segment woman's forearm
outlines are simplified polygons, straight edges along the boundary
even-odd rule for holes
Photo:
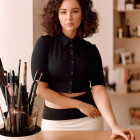
[[[108,124],[112,129],[117,126],[119,125],[117,123],[114,115],[113,112],[111,105],[110,99],[109,98],[104,87],[102,86],[98,86],[100,87],[95,88],[97,89],[93,88],[92,91],[93,97],[98,108],[101,113]]]
[[[47,83],[41,82],[40,82],[37,89],[37,95],[43,99],[48,101],[59,106],[66,108],[76,108],[78,109],[81,103],[81,101],[67,97],[60,94],[59,94],[53,90],[49,89]]]

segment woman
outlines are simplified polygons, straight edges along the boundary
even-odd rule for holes
[[[94,11],[92,11],[92,0],[49,0],[48,3],[44,8],[42,18],[43,16],[43,24],[44,29],[48,35],[40,37],[36,44],[35,48],[32,55],[32,74],[34,78],[36,69],[43,73],[42,81],[39,84],[37,90],[37,95],[44,99],[45,103],[42,122],[42,129],[45,130],[99,130],[103,128],[102,115],[112,129],[112,138],[115,138],[119,135],[123,137],[127,140],[131,137],[132,140],[135,138],[130,130],[126,130],[119,127],[116,121],[112,111],[111,105],[104,86],[104,79],[101,58],[98,50],[96,46],[83,39],[84,38],[90,36],[97,31],[98,23],[97,13]]]

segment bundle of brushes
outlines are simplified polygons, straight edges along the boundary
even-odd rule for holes
[[[29,135],[35,131],[37,124],[37,118],[36,119],[34,123],[34,118],[35,116],[37,117],[37,114],[35,115],[33,112],[35,96],[36,96],[36,90],[39,82],[43,74],[41,73],[38,80],[37,78],[38,72],[37,70],[34,77],[34,80],[31,86],[29,94],[27,91],[27,65],[26,61],[24,65],[23,84],[20,83],[20,74],[21,60],[19,60],[19,63],[18,72],[16,76],[14,70],[8,72],[5,70],[4,70],[1,59],[0,60],[0,84],[1,90],[5,100],[7,108],[7,112],[3,112],[1,106],[0,107],[0,111],[2,115],[3,123],[4,121],[3,135],[8,136],[14,136],[14,137],[18,136],[22,136]]]

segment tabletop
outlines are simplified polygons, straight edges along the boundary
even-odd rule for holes
[[[31,136],[19,137],[9,137],[1,136],[0,134],[0,140],[114,140],[112,139],[110,138],[111,132],[112,131],[42,131],[36,134]],[[136,140],[140,140],[140,130],[133,130],[133,132],[135,136]],[[124,140],[124,139],[120,137],[116,139],[115,140]]]
[[[42,140],[113,140],[109,137],[111,136],[111,131],[48,131],[44,132],[46,131],[41,131],[39,134],[39,139]],[[133,132],[135,136],[136,140],[140,140],[140,130],[133,130]],[[116,139],[114,140],[124,140],[123,138],[119,137]]]

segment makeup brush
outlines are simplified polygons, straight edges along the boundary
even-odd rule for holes
[[[7,71],[4,71],[4,74],[6,81],[5,85],[0,85],[0,86],[3,96],[5,99],[6,101],[6,99],[5,86],[6,86],[8,82],[7,83],[8,80],[7,79],[8,75],[7,77]]]
[[[29,105],[29,114],[31,117],[33,105],[36,94],[37,85],[37,81],[35,81],[34,85],[31,99]]]
[[[15,101],[14,92],[13,85],[14,85],[11,73],[10,71],[9,74],[10,84],[8,85],[8,89],[9,93],[12,98],[12,107],[15,108]]]
[[[29,104],[29,115],[31,116],[34,102],[36,94],[36,90],[39,82],[40,81],[43,74],[44,73],[41,73],[38,81],[35,81],[35,83],[33,89],[32,96],[31,100]]]
[[[41,78],[43,75],[43,73],[41,73],[39,78],[38,83],[40,82]]]
[[[9,135],[10,130],[11,126],[10,128],[11,125],[10,120],[9,110],[10,112],[10,97],[8,91],[7,86],[5,86],[5,98],[7,106],[7,114],[6,118],[7,130],[7,135]]]
[[[30,92],[29,93],[28,102],[29,104],[32,96],[34,86],[36,79],[38,71],[37,69],[34,77],[34,80],[31,86]]]
[[[39,78],[40,79],[35,81],[32,93],[31,102],[30,100],[30,105],[32,105],[34,101],[34,99],[36,95],[36,91],[39,81],[40,81],[43,74],[44,73],[41,73]]]
[[[6,84],[4,85],[7,85],[8,81],[8,76],[7,71],[4,71],[5,81],[6,79]]]
[[[21,64],[21,60],[19,60],[19,64],[18,71],[18,84],[20,80],[20,70]]]
[[[3,65],[0,57],[0,85],[6,85],[6,77],[4,75],[4,70]]]
[[[6,76],[4,74],[5,71],[4,70],[1,59],[0,57],[0,86],[2,93],[5,99],[5,91],[4,87],[7,83]]]
[[[22,84],[19,84],[19,87],[17,97],[17,108],[15,116],[16,114],[16,127],[18,137],[20,134],[21,136],[21,120],[22,122],[21,117],[22,113],[21,109],[22,101]]]
[[[19,87],[18,91],[17,104],[17,109],[21,110],[19,109],[21,109],[21,104],[22,98],[21,100],[22,94],[22,84],[20,84]]]
[[[7,133],[7,124],[4,114],[2,110],[1,105],[0,106],[0,111],[4,124],[4,128],[6,131]]]
[[[12,78],[14,84],[15,82],[15,72],[16,71],[12,70]]]
[[[23,107],[23,111],[27,113],[28,115],[28,94],[26,90],[26,87],[24,86],[22,86],[22,92],[23,90],[22,98],[22,102],[24,109]]]
[[[5,98],[7,106],[7,110],[9,110],[10,105],[9,100],[10,102],[10,98],[8,92],[7,86],[5,86]]]
[[[22,84],[19,85],[18,94],[17,103],[17,107],[16,120],[16,125],[17,135],[21,135],[21,128],[22,126],[21,125],[22,121],[21,123],[22,119],[22,114],[21,110],[22,100]]]
[[[16,124],[15,109],[15,102],[14,91],[13,87],[14,83],[11,72],[10,68],[9,70],[8,77],[9,80],[7,81],[9,82],[8,85],[8,91],[10,95],[11,99],[11,103],[12,102],[10,106],[11,106],[10,111],[9,109],[9,113],[11,121],[11,129],[12,135],[15,135],[16,133]]]
[[[25,62],[24,65],[24,69],[23,82],[23,86],[25,86],[26,88],[27,84],[27,62]]]

